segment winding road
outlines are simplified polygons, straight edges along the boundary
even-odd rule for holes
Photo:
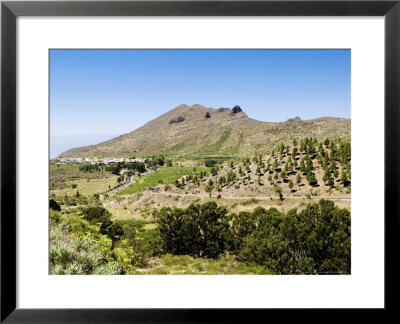
[[[102,194],[111,194],[129,185],[131,182],[133,178],[133,176],[129,176],[126,182],[123,184],[108,191]]]

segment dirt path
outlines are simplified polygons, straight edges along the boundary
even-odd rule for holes
[[[325,197],[317,196],[313,197],[299,196],[285,196],[282,198],[287,199],[310,199],[317,200],[321,199],[334,200],[351,200],[351,197],[328,197],[330,196]],[[221,196],[221,198],[228,199],[251,199],[266,200],[270,199],[271,196]],[[169,192],[158,192],[154,191],[152,192],[161,195],[167,195],[185,197],[183,196],[204,197],[209,197],[209,195],[201,194],[184,194]]]

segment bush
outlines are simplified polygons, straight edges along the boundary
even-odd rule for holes
[[[338,209],[332,201],[321,200],[319,204],[313,203],[308,204],[304,210],[299,213],[294,209],[285,214],[281,214],[274,208],[267,210],[259,207],[254,210],[251,219],[257,224],[252,232],[252,225],[247,220],[251,216],[233,218],[232,225],[232,239],[239,257],[244,261],[259,264],[275,272],[284,274],[297,273],[350,273],[350,212],[345,209]]]
[[[217,165],[217,161],[213,159],[206,159],[204,163],[205,163],[205,167],[213,167],[216,163]]]
[[[187,209],[172,208],[163,208],[159,211],[155,211],[154,216],[158,224],[159,232],[164,252],[179,255],[187,254],[193,256],[208,257],[215,258],[225,251],[225,237],[229,227],[228,220],[226,216],[227,212],[226,208],[217,206],[216,202],[209,202],[202,205],[192,204]]]
[[[318,204],[311,201],[301,213],[294,209],[285,214],[274,208],[267,210],[261,207],[255,208],[253,212],[242,212],[227,216],[225,208],[217,206],[215,202],[210,202],[203,205],[191,205],[187,209],[165,208],[155,212],[163,252],[175,255],[185,255],[215,258],[226,253],[232,253],[237,256],[240,261],[261,266],[269,272],[285,274],[310,273],[334,273],[349,274],[351,269],[350,259],[351,241],[350,212],[345,209],[340,209],[331,201],[321,200]]]
[[[85,219],[91,224],[95,224],[109,222],[111,218],[111,215],[109,211],[104,208],[100,206],[96,206],[94,207],[88,207],[83,209],[82,212]]]
[[[62,217],[61,213],[55,210],[51,209],[50,209],[49,213],[50,219],[51,220],[58,222],[62,219]]]
[[[317,184],[317,180],[314,173],[310,171],[307,175],[306,178],[310,185],[313,186]]]
[[[54,199],[50,199],[49,202],[49,208],[56,211],[61,211],[61,207],[60,206]]]

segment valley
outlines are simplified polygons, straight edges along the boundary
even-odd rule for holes
[[[55,251],[50,256],[52,274],[246,274],[309,273],[322,272],[349,273],[351,192],[351,163],[350,120],[326,117],[307,121],[295,118],[279,123],[262,122],[249,118],[240,107],[212,109],[199,105],[180,105],[132,132],[99,144],[70,150],[50,161],[50,213],[51,225],[50,242]],[[89,267],[84,267],[75,254],[76,237],[86,242],[80,253],[90,260],[90,253],[102,251]],[[332,263],[326,253],[333,245],[346,247]],[[315,235],[321,235],[330,227],[332,241],[322,243]],[[62,262],[57,252],[61,242],[69,257]]]

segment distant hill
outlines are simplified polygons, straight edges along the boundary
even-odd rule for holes
[[[270,152],[279,142],[291,143],[294,138],[315,137],[319,140],[326,138],[341,138],[350,139],[351,119],[326,117],[310,120],[301,120],[298,116],[281,123],[263,122],[248,117],[243,107],[236,106],[232,109],[226,108],[208,108],[198,104],[190,106],[182,104],[131,132],[101,143],[94,145],[71,149],[61,154],[60,157],[101,157],[112,156],[116,157],[141,156],[159,154],[164,154],[174,156],[195,156],[199,157],[214,156],[250,156],[255,154]]]

